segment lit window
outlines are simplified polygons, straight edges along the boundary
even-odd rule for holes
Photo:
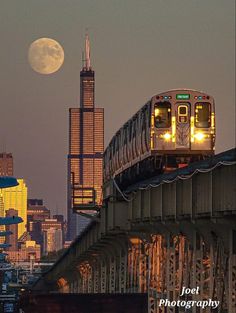
[[[210,118],[210,103],[203,102],[199,102],[195,104],[195,126],[199,128],[206,128],[210,127],[211,122]]]
[[[188,121],[188,106],[186,105],[178,105],[178,122],[181,123],[187,123]]]
[[[167,128],[171,126],[171,103],[166,101],[164,102],[160,102],[156,103],[154,108],[155,122],[155,127],[160,128]]]

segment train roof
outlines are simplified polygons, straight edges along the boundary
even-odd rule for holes
[[[156,97],[156,96],[168,93],[177,91],[180,92],[180,91],[193,92],[199,93],[210,96],[212,98],[213,98],[210,94],[204,91],[194,89],[186,88],[175,88],[177,89],[172,89],[162,92],[158,93],[154,95],[153,95],[151,99],[154,97]]]
[[[167,93],[166,92],[181,91],[190,91],[202,93],[207,93],[203,91],[190,88],[174,88],[176,89],[171,89],[157,94]]]

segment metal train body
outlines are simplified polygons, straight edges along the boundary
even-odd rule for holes
[[[214,99],[208,94],[193,90],[182,89],[168,91],[154,96],[131,118],[119,129],[110,142],[104,153],[104,183],[115,177],[119,178],[119,182],[130,181],[151,176],[164,170],[181,167],[186,165],[193,161],[205,158],[214,154],[215,146],[215,112]]]

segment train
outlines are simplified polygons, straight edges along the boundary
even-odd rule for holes
[[[108,145],[104,153],[104,184],[114,178],[122,187],[138,180],[147,178],[151,176],[186,166],[192,162],[204,159],[214,155],[215,149],[215,102],[213,97],[203,92],[190,89],[176,89],[156,94],[132,116],[115,134]]]

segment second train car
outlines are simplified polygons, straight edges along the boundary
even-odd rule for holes
[[[111,140],[104,153],[104,184],[112,178],[117,178],[121,184],[152,176],[158,173],[185,166],[194,161],[200,160],[213,155],[215,150],[215,107],[213,97],[205,93],[199,91],[186,89],[177,89],[161,93],[154,96],[131,118],[118,130]]]

